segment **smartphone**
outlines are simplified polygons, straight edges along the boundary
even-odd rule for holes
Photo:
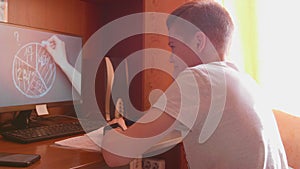
[[[37,154],[28,154],[10,153],[6,153],[0,152],[0,166],[7,166],[22,167],[26,167],[32,164],[37,161],[41,158],[41,156]]]

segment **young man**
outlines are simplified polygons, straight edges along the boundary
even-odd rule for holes
[[[167,23],[171,35],[182,37],[183,41],[191,47],[200,60],[197,61],[196,57],[188,53],[175,39],[169,38],[173,53],[185,61],[189,68],[195,75],[199,89],[200,95],[200,104],[197,119],[189,131],[183,142],[185,147],[187,159],[191,168],[256,168],[288,168],[286,157],[277,126],[271,109],[266,102],[265,97],[253,80],[239,71],[234,65],[226,60],[226,55],[229,49],[233,28],[233,23],[227,11],[217,3],[210,1],[190,2],[175,10],[172,14],[193,23],[199,30],[195,31],[185,32],[187,28],[170,17]],[[174,61],[175,68],[179,68],[178,73],[185,69],[181,61]],[[167,102],[176,102],[176,99],[172,99]],[[176,112],[171,109],[166,112]],[[188,39],[192,33],[192,39]]]
[[[221,169],[235,169],[239,168],[250,169],[276,168],[281,169],[288,168],[285,152],[282,144],[276,122],[271,110],[264,102],[263,96],[252,79],[242,73],[231,63],[225,61],[230,44],[233,28],[233,23],[227,11],[217,3],[212,1],[200,1],[185,4],[174,11],[167,21],[170,37],[169,44],[172,50],[173,55],[170,60],[174,65],[174,73],[177,77],[176,84],[171,85],[164,94],[165,99],[161,99],[151,108],[147,114],[159,114],[155,119],[147,123],[136,123],[125,131],[118,131],[122,136],[126,136],[126,139],[115,139],[116,135],[110,133],[103,138],[103,155],[107,163],[111,166],[123,165],[127,163],[139,153],[143,153],[142,149],[136,148],[140,144],[148,145],[155,142],[144,143],[141,138],[152,138],[162,133],[168,133],[179,125],[185,126],[187,134],[183,141],[189,166],[192,169],[206,169],[210,168]],[[109,149],[115,145],[119,145],[127,139],[127,148]],[[187,26],[184,21],[192,23],[197,28]],[[140,138],[140,142],[130,138]],[[136,151],[126,154],[127,151]]]
[[[117,129],[109,131],[103,138],[102,153],[105,160],[109,166],[118,166],[127,164],[134,158],[138,157],[165,135],[180,126],[183,133],[185,133],[183,141],[189,166],[192,169],[261,169],[270,168],[283,169],[288,168],[285,152],[282,144],[276,122],[271,109],[266,104],[262,93],[252,79],[240,72],[232,63],[225,61],[230,44],[233,28],[233,24],[229,14],[222,6],[215,2],[203,0],[198,2],[188,2],[174,11],[167,21],[170,37],[169,42],[173,55],[170,60],[174,65],[175,81],[165,92],[155,105],[137,122],[124,131]]]

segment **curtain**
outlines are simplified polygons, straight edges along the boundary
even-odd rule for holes
[[[242,52],[244,65],[243,66],[246,72],[252,76],[255,80],[259,82],[259,73],[258,52],[258,47],[257,20],[256,5],[256,1],[254,0],[234,0],[233,4],[234,4],[236,19],[236,24],[239,30],[240,41],[242,48]]]
[[[257,24],[256,1],[254,0],[216,0],[221,4],[228,10],[233,20],[235,27],[232,42],[232,46],[228,56],[226,57],[231,60],[237,64],[241,71],[244,71],[250,75],[259,83],[259,75],[258,52],[258,45]]]

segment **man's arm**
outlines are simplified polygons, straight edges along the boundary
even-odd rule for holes
[[[177,123],[182,123],[189,131],[197,117],[198,113],[200,100],[198,90],[198,85],[192,71],[187,70],[183,72],[176,78],[176,82],[172,83],[164,93],[145,115],[134,124],[126,130],[117,132],[112,130],[105,135],[103,141],[102,148],[103,156],[109,166],[118,166],[128,164],[133,158],[137,158],[150,149],[154,145],[160,141],[168,134],[175,129]],[[185,115],[182,114],[186,111]]]
[[[54,35],[45,42],[44,43],[42,42],[43,45],[45,45],[45,46],[47,50],[52,56],[57,65],[60,67],[74,87],[79,94],[81,94],[81,73],[79,72],[68,62],[66,53],[65,44],[65,43],[56,36]]]
[[[140,156],[147,150],[162,139],[167,134],[174,129],[173,125],[176,119],[156,108],[151,108],[142,118],[127,129],[128,130],[123,131],[119,129],[110,131],[104,136],[102,144],[102,154],[106,162],[110,167],[114,167],[129,164],[130,161]],[[143,123],[140,121],[147,121],[147,123]]]

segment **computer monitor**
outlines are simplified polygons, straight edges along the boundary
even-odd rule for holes
[[[47,51],[42,43],[44,41],[55,35],[64,42],[69,63],[75,67],[81,73],[81,61],[82,37],[63,33],[52,32],[47,30],[38,29],[17,25],[5,23],[0,23],[0,104],[0,112],[9,112],[29,110],[35,109],[35,106],[41,104],[46,104],[49,106],[58,106],[65,104],[73,103],[73,101],[80,101],[81,98],[79,93],[74,92],[71,82],[58,65],[56,65],[51,55]]]

